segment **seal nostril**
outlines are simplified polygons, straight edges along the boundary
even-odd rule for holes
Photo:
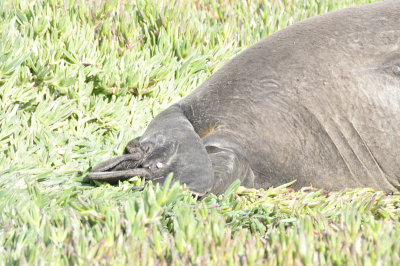
[[[400,63],[398,63],[394,65],[392,69],[394,74],[400,76]]]

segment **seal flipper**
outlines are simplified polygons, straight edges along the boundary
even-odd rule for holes
[[[246,158],[234,149],[229,147],[223,142],[218,141],[218,136],[208,135],[203,141],[209,157],[212,163],[214,175],[214,183],[211,192],[217,195],[224,193],[227,188],[236,180],[239,179],[242,185],[248,187],[254,187],[255,176]],[[210,139],[214,139],[211,142]]]
[[[123,155],[99,164],[92,169],[88,176],[92,179],[116,183],[119,180],[124,180],[136,175],[142,176],[156,183],[163,184],[169,173],[173,172],[173,181],[177,181],[187,186],[191,193],[201,197],[209,193],[221,194],[238,178],[244,186],[254,187],[254,174],[246,158],[234,149],[226,137],[215,132],[202,139],[195,131],[191,123],[182,111],[178,105],[173,105],[159,115],[152,121],[139,141],[133,140],[128,144]]]

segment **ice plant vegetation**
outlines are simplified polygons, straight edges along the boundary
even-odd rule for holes
[[[186,95],[237,53],[266,36],[293,23],[318,14],[350,6],[373,2],[369,0],[233,1],[182,1],[48,0],[44,1],[0,0],[0,264],[175,264],[281,264],[388,265],[400,263],[400,192],[389,195],[366,188],[329,192],[308,188],[296,192],[290,189],[290,184],[264,190],[247,189],[234,182],[222,196],[210,196],[199,202],[183,187],[169,182],[163,187],[148,185],[142,190],[131,190],[135,186],[141,186],[137,177],[114,186],[89,182],[86,176],[91,165],[121,153],[129,140],[140,135],[151,119],[171,103]]]

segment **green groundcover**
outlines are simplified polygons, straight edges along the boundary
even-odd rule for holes
[[[148,184],[142,192],[130,189],[142,182],[136,178],[112,186],[88,181],[86,174],[92,165],[121,153],[128,140],[139,136],[155,115],[190,92],[237,53],[266,36],[293,23],[318,14],[371,1],[365,0],[299,0],[256,0],[130,1],[82,0],[14,1],[0,0],[0,265],[27,264],[65,265],[130,264],[144,265],[159,264],[198,264],[202,265],[265,264],[398,265],[400,261],[400,193],[388,195],[366,188],[329,192],[308,188],[295,192],[286,185],[265,190],[245,189],[235,182],[223,196],[210,196],[201,201],[194,200],[185,187],[169,183],[162,188]]]

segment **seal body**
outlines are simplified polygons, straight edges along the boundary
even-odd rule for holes
[[[89,175],[92,179],[113,181],[140,175],[156,182],[163,182],[168,173],[174,172],[174,179],[186,184],[193,193],[201,195],[208,193],[221,194],[237,178],[247,187],[266,188],[297,180],[293,187],[311,186],[328,190],[359,187],[368,187],[385,191],[395,191],[400,189],[400,1],[393,0],[341,10],[300,22],[269,36],[241,53],[225,65],[188,96],[159,114],[150,124],[139,141],[133,140],[127,145],[125,154],[95,166]]]

